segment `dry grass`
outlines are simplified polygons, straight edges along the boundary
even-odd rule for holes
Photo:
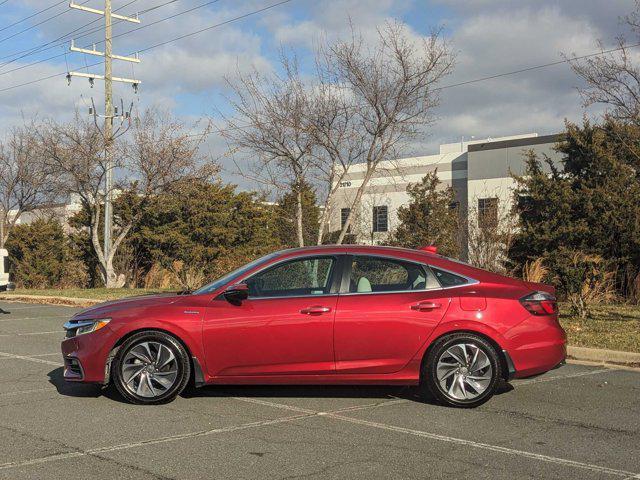
[[[548,273],[548,268],[544,266],[542,257],[530,262],[526,262],[523,269],[523,280],[531,282],[540,283],[544,282],[545,278]]]
[[[619,304],[595,305],[591,307],[592,318],[583,319],[571,313],[571,307],[567,304],[560,304],[560,321],[567,333],[569,345],[635,352],[640,352],[640,306]]]

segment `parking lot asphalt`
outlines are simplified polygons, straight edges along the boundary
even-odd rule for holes
[[[138,479],[199,478],[393,478],[518,479],[522,478],[581,479],[640,479],[640,371],[570,364],[534,379],[516,380],[503,386],[499,394],[478,409],[465,410],[448,408],[420,400],[414,388],[389,387],[277,386],[211,386],[188,392],[169,405],[146,407],[125,404],[115,392],[88,385],[63,383],[59,345],[63,335],[61,324],[78,309],[66,307],[0,302],[0,328],[0,478],[133,478]]]

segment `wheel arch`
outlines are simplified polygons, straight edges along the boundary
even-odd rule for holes
[[[111,378],[111,364],[122,345],[130,338],[138,333],[147,332],[159,332],[167,335],[173,338],[181,344],[187,353],[191,368],[190,381],[197,386],[204,384],[204,375],[199,360],[193,354],[192,350],[184,339],[172,331],[155,326],[132,329],[120,337],[116,342],[110,351],[106,361],[104,385],[110,384]]]
[[[424,353],[421,362],[420,375],[421,381],[424,370],[424,367],[427,361],[428,356],[436,343],[442,338],[450,335],[463,333],[470,334],[483,338],[495,348],[501,365],[502,376],[504,380],[508,380],[511,376],[511,372],[513,368],[513,364],[506,351],[496,340],[486,333],[472,328],[463,328],[461,329],[456,329],[448,330],[439,334],[438,336],[433,338]]]

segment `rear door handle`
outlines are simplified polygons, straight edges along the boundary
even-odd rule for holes
[[[417,304],[411,306],[412,311],[413,310],[420,311],[430,311],[436,309],[441,308],[441,304],[440,303],[430,302],[426,301],[428,302],[421,302]]]
[[[331,311],[331,307],[321,306],[311,306],[301,310],[300,313],[308,315],[319,315],[325,313],[327,313]]]

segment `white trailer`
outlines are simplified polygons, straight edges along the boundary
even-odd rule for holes
[[[0,249],[0,291],[14,290],[14,285],[10,282],[9,275],[9,260],[8,253],[6,249]]]

